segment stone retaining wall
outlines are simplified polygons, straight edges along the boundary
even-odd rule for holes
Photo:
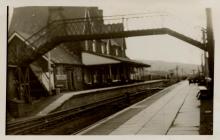
[[[84,91],[77,93],[66,101],[60,106],[55,110],[52,112],[56,111],[67,110],[65,109],[75,108],[91,104],[109,99],[125,95],[125,93],[130,92],[134,92],[150,88],[160,87],[164,85],[164,80],[155,80],[153,81],[148,81],[140,83],[137,83],[129,85],[119,86],[115,87],[111,87],[99,89]]]

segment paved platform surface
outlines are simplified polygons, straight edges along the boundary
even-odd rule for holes
[[[148,98],[130,107],[99,122],[83,131],[77,134],[82,135],[199,135],[200,115],[200,110],[199,106],[201,102],[197,100],[196,95],[198,91],[198,87],[195,85],[189,85],[187,81],[183,81],[164,90],[159,92],[151,97]]]

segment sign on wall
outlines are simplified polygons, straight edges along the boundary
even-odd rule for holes
[[[67,75],[63,74],[61,75],[56,75],[56,79],[59,80],[67,80]]]

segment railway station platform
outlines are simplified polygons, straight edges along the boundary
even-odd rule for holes
[[[36,112],[36,116],[43,116],[48,114],[54,111],[60,111],[65,110],[71,108],[75,108],[87,105],[96,103],[101,101],[110,100],[116,97],[123,96],[127,92],[135,92],[135,91],[160,87],[164,85],[164,80],[150,80],[152,81],[147,81],[118,86],[108,87],[96,89],[92,89],[80,91],[75,91],[63,93],[62,95],[57,98],[52,102],[43,108],[37,113]]]
[[[200,101],[196,97],[198,90],[198,86],[195,84],[191,84],[189,85],[188,81],[183,81],[178,83],[159,92],[152,96],[145,99],[113,115],[108,117],[89,127],[76,134],[78,135],[199,135],[200,119]]]
[[[155,80],[140,82],[123,85],[93,89],[84,90],[80,91],[69,91],[60,93],[55,95],[42,98],[36,101],[31,104],[24,104],[22,107],[23,112],[25,112],[23,116],[18,118],[8,117],[8,122],[12,122],[16,121],[25,120],[29,118],[44,116],[49,114],[53,112],[66,110],[74,108],[77,108],[91,104],[95,104],[95,103],[103,101],[110,100],[117,97],[124,96],[128,92],[134,92],[138,90],[161,89],[165,85],[166,81],[162,79],[160,80]]]

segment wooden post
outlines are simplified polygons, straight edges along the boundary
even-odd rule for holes
[[[29,68],[27,67],[19,67],[17,68],[18,80],[18,86],[19,98],[20,100],[24,100],[28,103],[32,103],[32,101],[30,93],[30,83],[29,72]]]
[[[109,77],[112,81],[112,74],[111,65],[109,65]]]

